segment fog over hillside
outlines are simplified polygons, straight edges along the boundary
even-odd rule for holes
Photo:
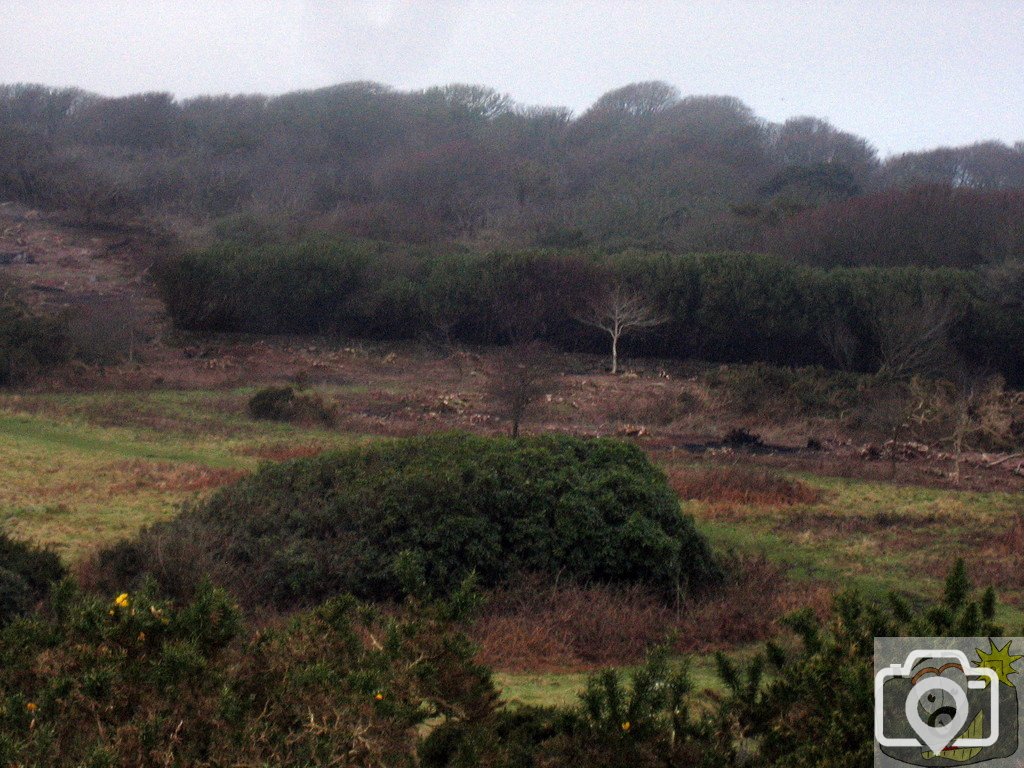
[[[1018,254],[1020,234],[1005,220],[1021,206],[1017,189],[1024,186],[1024,143],[989,142],[881,158],[869,141],[815,117],[795,117],[773,124],[735,97],[684,95],[667,83],[649,80],[609,91],[576,117],[568,107],[528,107],[489,87],[459,84],[405,91],[366,81],[280,95],[201,96],[182,100],[157,91],[112,99],[75,89],[11,84],[0,89],[0,196],[38,207],[73,210],[87,223],[138,217],[214,222],[242,214],[260,216],[265,225],[297,226],[379,239],[421,243],[460,241],[481,246],[653,247],[679,251],[718,249],[779,250],[820,262],[854,262],[871,244],[846,257],[842,243],[824,252],[806,243],[810,212],[884,194],[898,196],[880,208],[906,207],[915,212],[897,225],[924,228],[962,221],[973,241],[999,241],[993,259]],[[863,239],[861,207],[845,207],[836,222],[842,242]],[[962,265],[965,257],[916,255],[913,244],[903,259]]]

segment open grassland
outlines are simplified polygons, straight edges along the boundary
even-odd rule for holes
[[[6,395],[0,398],[0,526],[17,536],[52,545],[66,561],[74,564],[98,545],[128,537],[144,525],[171,516],[182,502],[204,495],[256,468],[261,461],[305,455],[374,438],[363,433],[251,420],[245,409],[253,387],[207,390],[166,390]],[[967,556],[976,584],[995,584],[1002,600],[999,619],[1015,630],[1024,624],[1024,504],[1019,495],[999,492],[974,492],[742,467],[722,457],[701,460],[680,452],[655,454],[682,497],[681,504],[720,550],[759,556],[786,568],[786,606],[798,608],[802,599],[819,608],[832,590],[852,585],[878,598],[891,588],[935,597],[954,558]],[[558,705],[573,700],[586,678],[582,669],[550,671],[500,671],[498,681],[509,701]],[[698,688],[718,688],[711,656],[698,647],[691,667]],[[342,405],[363,393],[359,386],[321,387]],[[753,647],[731,645],[725,637],[720,644],[742,654]]]
[[[360,437],[329,430],[250,420],[244,411],[249,389],[228,392],[171,391],[69,395],[6,396],[0,399],[0,522],[16,536],[51,545],[70,563],[80,558],[90,547],[129,536],[142,526],[174,514],[177,504],[234,480],[266,459],[282,458],[350,444]]]
[[[682,508],[695,515],[701,528],[718,548],[758,554],[787,565],[790,579],[840,588],[854,588],[879,599],[892,589],[922,597],[939,596],[943,578],[958,556],[967,559],[973,580],[980,585],[994,584],[1003,603],[999,619],[1015,627],[1024,625],[1024,577],[1020,576],[1024,555],[1024,499],[1018,493],[965,491],[793,473],[786,479],[806,490],[777,499],[764,498],[761,503],[684,498]],[[747,471],[754,486],[749,495],[757,497],[757,485],[766,476]],[[693,465],[683,463],[683,472],[693,475]],[[710,475],[736,471],[720,467]],[[670,475],[679,471],[678,465],[669,465]]]
[[[587,673],[546,673],[542,674],[498,672],[495,676],[496,685],[501,689],[506,700],[515,704],[549,706],[571,706],[586,683]],[[688,658],[686,664],[695,690],[722,693],[725,689],[715,669],[714,657],[710,655],[695,655]],[[737,649],[732,653],[737,658],[748,658],[757,649],[750,647]],[[625,667],[620,672],[627,677],[630,669]]]

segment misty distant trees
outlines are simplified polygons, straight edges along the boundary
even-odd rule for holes
[[[567,109],[525,107],[489,87],[457,84],[404,93],[376,83],[358,82],[276,96],[211,96],[177,100],[162,92],[107,99],[78,89],[25,85],[0,86],[0,196],[36,206],[67,209],[87,220],[136,216],[185,216],[207,221],[245,214],[307,228],[417,244],[459,241],[488,246],[639,247],[678,251],[736,249],[770,250],[816,262],[833,258],[857,264],[861,245],[859,210],[847,204],[876,195],[882,210],[893,194],[904,210],[914,209],[899,246],[906,263],[958,263],[988,256],[962,250],[967,239],[1018,246],[999,211],[1013,205],[997,195],[1024,187],[1024,146],[993,142],[907,154],[882,161],[868,142],[814,117],[795,117],[779,125],[766,123],[735,97],[684,96],[668,84],[655,81],[630,84],[607,93],[576,118]],[[928,232],[947,221],[967,222],[973,218],[982,224],[963,224],[968,236],[953,239],[956,254],[929,255]],[[922,207],[919,189],[950,190],[949,206]],[[808,248],[823,227],[827,236],[857,245]]]

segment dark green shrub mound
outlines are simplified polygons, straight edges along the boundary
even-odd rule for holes
[[[30,379],[37,374],[68,359],[68,346],[65,328],[59,320],[32,313],[19,302],[3,299],[7,286],[0,283],[0,386],[16,385]]]
[[[187,595],[196,573],[207,573],[251,604],[285,607],[315,603],[330,595],[346,592],[370,599],[394,598],[410,591],[447,595],[472,571],[483,586],[496,585],[525,572],[549,573],[551,577],[581,581],[645,583],[668,597],[715,582],[719,574],[706,542],[689,517],[682,515],[663,474],[635,447],[618,441],[554,436],[515,440],[448,435],[398,440],[265,467],[256,474],[182,514],[177,520],[145,530],[137,540],[102,553],[99,566],[111,585],[129,583],[148,570],[170,594]]]
[[[270,387],[260,390],[249,400],[248,409],[251,416],[258,419],[314,424],[332,425],[336,418],[336,408],[317,393],[297,393],[293,387]]]
[[[36,602],[46,597],[52,584],[65,576],[65,571],[57,555],[51,551],[9,538],[6,534],[0,533],[0,627],[27,610]]]

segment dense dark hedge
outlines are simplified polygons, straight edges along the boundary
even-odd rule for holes
[[[148,571],[171,594],[187,594],[197,573],[206,572],[249,604],[282,608],[311,604],[344,591],[369,599],[394,598],[406,592],[449,594],[472,572],[483,586],[497,585],[528,571],[569,581],[644,583],[669,597],[714,583],[720,574],[704,538],[684,514],[661,472],[635,447],[615,440],[550,436],[517,440],[445,435],[385,442],[316,457],[263,467],[257,474],[215,494],[208,502],[186,511],[174,521],[147,529],[136,541],[114,547],[101,555],[101,567],[112,585],[130,583]]]
[[[1024,315],[989,298],[981,275],[967,270],[911,268],[859,268],[824,270],[801,266],[774,257],[739,254],[682,255],[630,252],[607,257],[565,250],[486,255],[463,253],[427,257],[383,251],[365,243],[318,241],[256,248],[226,244],[164,264],[158,278],[176,325],[190,330],[318,333],[327,332],[391,339],[438,335],[448,340],[476,343],[498,343],[538,336],[569,350],[604,352],[607,339],[574,319],[595,288],[613,281],[625,282],[648,298],[670,321],[646,334],[627,339],[628,352],[671,358],[697,357],[722,362],[760,361],[783,365],[837,365],[825,337],[838,325],[852,339],[849,364],[856,370],[870,371],[878,367],[878,319],[915,311],[929,297],[936,297],[953,307],[952,348],[970,365],[1001,373],[1012,383],[1024,383]]]

